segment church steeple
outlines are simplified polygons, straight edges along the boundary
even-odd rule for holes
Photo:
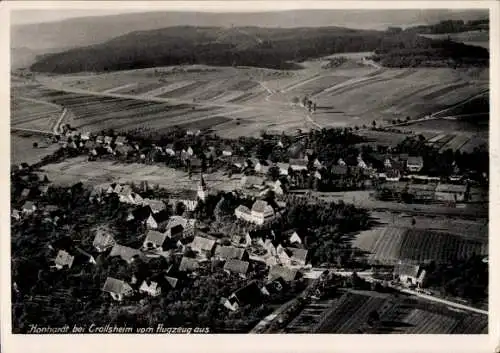
[[[207,197],[208,193],[207,187],[202,173],[200,173],[200,181],[198,187],[198,198],[204,201],[205,201],[206,197]]]

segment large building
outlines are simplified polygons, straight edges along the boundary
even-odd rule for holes
[[[241,205],[236,208],[235,212],[235,216],[239,219],[245,220],[245,221],[259,225],[262,225],[271,221],[275,219],[276,214],[272,206],[265,201],[261,200],[256,200],[251,209],[248,209],[248,207]]]

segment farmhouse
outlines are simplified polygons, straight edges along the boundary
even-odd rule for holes
[[[464,202],[466,193],[468,187],[465,185],[441,184],[441,183],[437,185],[435,193],[436,200],[442,202]]]
[[[71,268],[73,264],[74,260],[74,256],[71,255],[67,252],[63,250],[60,250],[57,255],[56,259],[54,260],[56,269],[63,269],[64,267]]]
[[[139,289],[139,293],[144,293],[149,295],[155,297],[161,294],[161,288],[158,284],[157,282],[149,280],[144,280],[141,285]]]
[[[96,234],[93,241],[93,245],[96,249],[99,252],[103,252],[115,244],[114,236],[113,235],[108,229],[104,227],[101,227],[96,230]]]
[[[113,299],[117,301],[121,301],[127,296],[132,295],[133,291],[132,287],[127,283],[122,280],[119,280],[108,276],[102,290],[110,294]]]
[[[129,263],[133,262],[135,258],[143,257],[143,255],[141,251],[140,250],[117,244],[115,244],[112,249],[109,255],[111,257],[119,256],[121,258],[125,261]]]
[[[395,265],[394,269],[394,273],[395,277],[399,279],[403,284],[408,285],[416,285],[422,288],[425,284],[426,275],[426,271],[417,265],[406,264],[404,263],[400,263]]]
[[[230,259],[225,262],[224,269],[225,272],[237,274],[242,278],[246,278],[246,274],[248,273],[249,267],[249,262],[235,259]]]
[[[245,249],[232,246],[218,246],[216,249],[215,253],[215,257],[222,260],[226,260],[235,259],[244,261],[248,261],[249,256]]]
[[[153,230],[148,230],[146,236],[146,237],[143,243],[143,248],[146,250],[155,250],[162,249],[167,236],[165,233],[163,233]]]
[[[411,172],[417,172],[421,171],[424,165],[422,157],[412,157],[410,155],[406,161],[406,165],[407,169]]]

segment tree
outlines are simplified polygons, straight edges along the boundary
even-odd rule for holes
[[[33,148],[38,148],[38,143],[37,142],[33,142]]]
[[[274,181],[275,181],[279,178],[280,174],[280,168],[277,166],[273,166],[269,168],[268,172],[268,176]]]
[[[375,120],[372,122],[372,126],[375,128],[377,125],[376,121]]]
[[[295,104],[299,103],[299,98],[297,97],[293,97],[292,99],[292,103]]]

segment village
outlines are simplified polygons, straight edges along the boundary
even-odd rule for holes
[[[37,244],[50,250],[45,261],[49,268],[38,268],[39,272],[50,272],[64,277],[75,271],[97,271],[103,282],[93,284],[114,302],[128,307],[149,298],[153,301],[175,291],[183,292],[194,283],[214,277],[223,282],[217,293],[217,303],[210,303],[210,310],[223,321],[237,314],[240,321],[237,330],[247,331],[273,307],[278,308],[309,288],[308,300],[323,296],[317,286],[327,272],[335,286],[349,287],[356,277],[370,287],[370,283],[391,290],[411,290],[415,293],[434,294],[426,289],[429,262],[403,261],[376,269],[345,238],[346,234],[370,228],[369,212],[341,202],[327,202],[311,194],[317,190],[372,190],[374,199],[441,205],[445,209],[487,202],[484,173],[462,167],[468,159],[455,161],[438,171],[427,166],[424,157],[395,152],[380,146],[376,150],[359,144],[359,138],[350,130],[334,129],[293,136],[263,134],[262,139],[223,140],[208,132],[175,130],[160,141],[109,132],[98,135],[79,133],[67,125],[59,138],[60,149],[37,165],[18,164],[11,169],[13,206],[12,213],[13,238],[32,221],[53,229],[67,229],[66,236]],[[162,164],[185,171],[197,188],[168,190],[146,182],[126,184],[113,182],[85,185],[80,182],[66,189],[52,184],[43,172],[43,165],[86,154],[90,163],[97,160],[114,160],[120,163]],[[81,228],[64,209],[78,201],[89,206],[82,213],[105,208],[115,215],[106,217],[95,215],[95,223],[75,234],[74,228]],[[212,189],[203,176],[222,169],[229,178],[239,178],[238,187],[228,193]],[[106,278],[98,268],[115,259],[122,260],[105,266]],[[326,240],[334,234],[338,241]],[[256,316],[247,314],[255,308]],[[14,282],[14,289],[22,287]]]

